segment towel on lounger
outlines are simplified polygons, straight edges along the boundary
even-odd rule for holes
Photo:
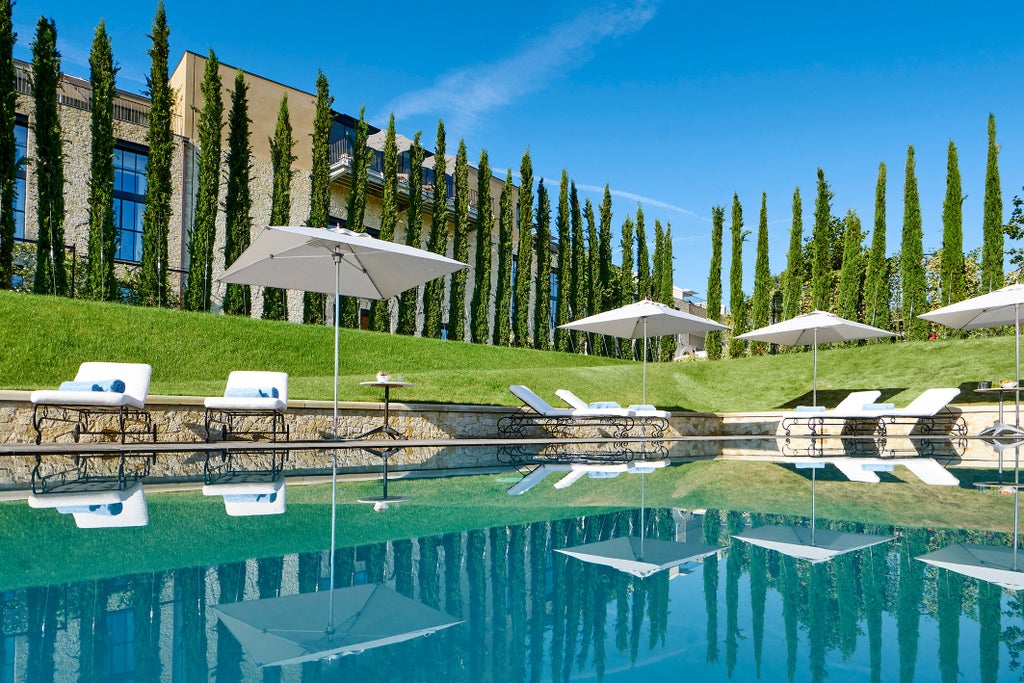
[[[63,382],[60,386],[58,391],[87,391],[102,392],[107,391],[121,393],[125,392],[125,383],[121,380],[115,379],[113,380],[81,381],[73,381]]]
[[[227,389],[224,396],[227,398],[266,398],[270,397],[275,398],[279,398],[279,393],[276,387],[265,388],[251,387],[237,387]]]
[[[612,402],[609,401],[605,402],[593,402],[587,405],[589,409],[617,409],[621,407],[617,402]]]
[[[798,406],[795,408],[796,412],[822,412],[826,411],[826,406]]]
[[[863,409],[867,411],[886,411],[895,409],[895,405],[892,403],[868,403],[863,405]]]

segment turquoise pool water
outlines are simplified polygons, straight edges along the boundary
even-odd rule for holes
[[[348,628],[355,653],[324,660],[258,669],[256,663],[274,657],[275,648],[237,635],[245,630],[220,618],[216,606],[327,590],[329,571],[327,550],[230,563],[11,590],[0,595],[0,681],[469,681],[895,681],[1018,681],[1024,642],[1024,604],[1013,591],[920,562],[916,557],[959,541],[1008,546],[1006,533],[869,526],[855,522],[817,522],[816,532],[870,533],[893,539],[815,564],[732,537],[753,526],[809,526],[809,519],[729,512],[658,509],[641,514],[634,510],[519,525],[488,528],[340,549],[334,561],[337,587],[383,585],[458,622],[429,635],[372,648],[372,638],[388,640],[416,626],[408,610],[373,605],[335,616],[336,646]],[[641,533],[645,539],[720,545],[718,553],[640,578],[608,566],[585,562],[556,550]],[[311,639],[321,638],[329,620],[328,610],[313,601]],[[285,609],[281,622],[298,617],[301,610]]]

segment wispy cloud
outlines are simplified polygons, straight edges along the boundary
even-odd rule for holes
[[[614,4],[591,8],[570,20],[554,26],[550,30],[524,45],[520,51],[493,63],[468,66],[442,75],[433,86],[404,94],[391,101],[386,107],[399,119],[420,114],[444,114],[453,129],[468,130],[484,115],[516,101],[524,96],[542,89],[569,70],[586,62],[591,49],[605,39],[639,31],[656,14],[656,0],[634,0],[625,6]]]
[[[614,197],[618,197],[631,200],[639,203],[645,206],[659,208],[675,212],[687,216],[703,220],[704,218],[693,211],[658,199],[622,190],[610,189],[610,194]],[[600,194],[604,193],[604,187],[582,184],[577,184],[577,188],[584,191]]]

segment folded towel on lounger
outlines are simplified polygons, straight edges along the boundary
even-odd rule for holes
[[[73,381],[63,382],[59,387],[59,391],[89,391],[102,392],[106,391],[110,392],[123,393],[125,390],[125,383],[121,380],[116,379],[112,380],[82,381]]]
[[[228,388],[225,392],[225,398],[279,398],[279,392],[276,387],[262,388],[255,387],[251,388],[244,387]]]
[[[589,409],[617,409],[621,407],[617,402],[606,401],[604,402],[593,402],[587,405]]]
[[[886,411],[895,409],[895,405],[892,403],[868,403],[863,405],[863,409],[867,411]]]
[[[822,412],[826,411],[826,406],[798,406],[795,408],[796,412]]]
[[[653,411],[657,410],[654,405],[646,404],[633,404],[628,406],[628,410],[638,412],[646,412]]]

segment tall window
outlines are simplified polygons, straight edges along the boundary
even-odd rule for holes
[[[148,154],[144,148],[128,143],[118,142],[114,151],[114,221],[118,239],[115,259],[140,263],[142,255],[143,216],[147,187],[147,172]]]
[[[108,635],[103,664],[103,680],[110,681],[134,681],[132,674],[135,662],[134,645],[135,640],[134,615],[130,608],[106,613],[106,622]]]
[[[15,124],[14,131],[16,147],[15,152],[16,168],[14,192],[14,217],[15,227],[14,238],[25,238],[25,216],[26,172],[24,161],[27,157],[27,120],[19,115]]]

